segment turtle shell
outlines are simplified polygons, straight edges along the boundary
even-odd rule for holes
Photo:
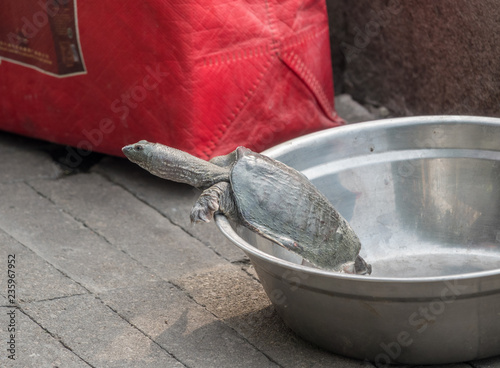
[[[299,254],[312,263],[320,267],[337,271],[341,270],[341,264],[355,261],[361,246],[360,241],[345,219],[339,214],[325,196],[301,173],[282,163],[241,147],[237,149],[237,158],[230,175],[230,180],[234,197],[241,221],[246,226],[274,242]]]

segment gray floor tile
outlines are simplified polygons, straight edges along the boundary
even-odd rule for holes
[[[49,301],[31,303],[26,306],[26,312],[45,329],[59,338],[61,342],[93,367],[114,368],[140,367],[149,368],[168,367],[177,368],[185,367],[168,353],[94,297],[89,295],[71,297]]]
[[[149,281],[154,281],[155,277],[150,271],[109,243],[46,199],[41,196],[28,186],[22,183],[0,185],[0,192],[4,198],[0,203],[0,228],[24,245],[31,249],[39,256],[88,289],[96,292],[134,285],[141,285]]]
[[[4,153],[0,152],[0,183],[8,183],[31,179],[42,178],[58,178],[61,174],[61,169],[53,162],[48,154],[44,154],[38,151],[29,150],[25,150],[21,148],[13,148]]]
[[[12,308],[0,308],[0,325],[2,328],[0,332],[0,338],[2,342],[2,347],[0,357],[0,366],[8,368],[31,368],[35,367],[44,368],[88,368],[92,366],[88,364],[84,360],[61,343],[58,339],[54,337],[19,310],[15,311],[13,324],[15,331],[7,332],[7,327],[10,322],[10,317],[7,313],[11,312]],[[15,335],[13,339],[14,343],[14,351],[8,351],[11,333]],[[16,360],[10,359],[10,356]]]
[[[138,328],[184,363],[190,367],[278,367],[228,326],[218,319],[203,307],[197,304],[186,295],[170,284],[163,282],[151,284],[147,287],[131,289],[122,289],[100,294],[100,298],[130,323]]]
[[[13,268],[16,285],[15,291],[17,301],[21,303],[68,296],[78,294],[87,293],[88,291],[60,271],[56,269],[32,251],[15,240],[4,232],[0,230],[0,264],[7,265],[8,258],[13,260]],[[7,277],[0,277],[0,294],[5,294],[7,291]]]

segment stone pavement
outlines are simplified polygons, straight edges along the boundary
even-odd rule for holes
[[[279,319],[264,292],[252,267],[242,252],[223,237],[213,223],[193,226],[189,223],[189,209],[199,193],[191,188],[156,178],[124,159],[106,157],[88,171],[67,176],[46,151],[50,144],[0,132],[0,367],[39,368],[176,367],[336,367],[341,368],[374,367],[369,363],[334,355],[313,346],[293,334]],[[500,358],[453,365],[457,368],[477,368],[500,367]],[[13,295],[9,293],[9,261],[11,278],[15,274],[15,309],[9,302]],[[9,326],[15,327],[13,342],[8,331]]]

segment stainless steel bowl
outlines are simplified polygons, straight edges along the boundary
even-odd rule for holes
[[[381,366],[392,363],[427,364],[461,362],[500,354],[500,119],[457,116],[431,116],[394,119],[357,124],[324,131],[295,139],[268,150],[266,154],[302,171],[332,202],[338,210],[350,223],[362,241],[361,255],[373,266],[372,276],[337,274],[301,265],[302,259],[243,228],[233,228],[224,216],[217,216],[216,221],[222,232],[249,256],[269,297],[286,324],[303,338],[338,354],[373,361]]]

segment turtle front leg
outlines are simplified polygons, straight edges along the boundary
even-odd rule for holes
[[[236,219],[236,210],[229,183],[227,182],[219,182],[205,190],[202,193],[192,208],[190,217],[192,223],[206,222],[210,222],[216,212],[223,212],[229,219]]]

